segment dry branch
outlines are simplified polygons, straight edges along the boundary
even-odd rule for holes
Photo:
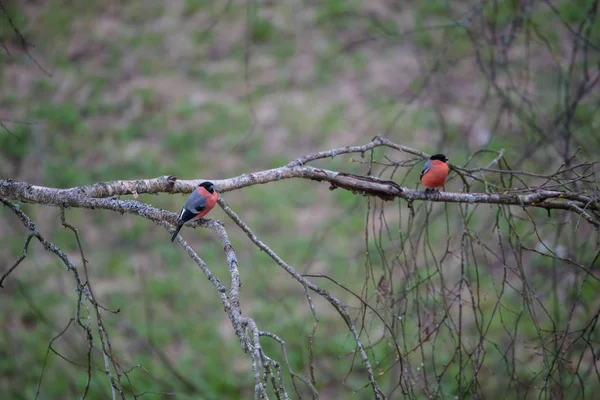
[[[271,183],[284,179],[300,178],[329,183],[331,190],[339,188],[389,201],[397,198],[406,200],[411,208],[415,200],[451,203],[484,204],[566,210],[576,213],[591,224],[600,227],[599,217],[600,205],[595,195],[584,192],[576,193],[541,188],[527,193],[473,193],[451,192],[431,193],[402,187],[393,181],[370,176],[362,176],[313,167],[305,164],[311,161],[352,153],[364,153],[379,147],[385,147],[424,158],[428,155],[417,150],[396,144],[377,136],[374,140],[363,146],[351,146],[310,154],[281,167],[221,180],[213,180],[221,193],[259,184]],[[180,180],[172,176],[164,176],[159,178],[128,181],[101,182],[93,185],[63,189],[44,187],[10,179],[0,180],[0,200],[21,218],[30,231],[22,255],[2,279],[15,270],[26,255],[27,246],[33,237],[38,238],[46,248],[61,257],[37,232],[34,225],[29,224],[13,201],[69,208],[104,209],[126,214],[137,215],[151,220],[170,231],[178,215],[167,210],[161,210],[135,200],[121,200],[119,196],[132,195],[136,199],[139,194],[178,193],[190,193],[202,179],[194,180]],[[260,336],[274,338],[284,347],[284,342],[273,334],[259,330],[252,318],[242,316],[239,294],[241,283],[237,257],[222,222],[203,219],[189,225],[213,228],[220,238],[226,258],[231,280],[229,290],[214,276],[206,264],[190,246],[179,236],[178,241],[214,286],[229,318],[243,350],[250,354],[255,378],[255,397],[267,398],[267,382],[271,380],[271,386],[277,397],[288,397],[284,386],[279,363],[265,354],[260,344]],[[305,288],[316,293],[326,299],[342,317],[354,339],[375,398],[385,398],[375,379],[373,369],[355,326],[345,304],[297,272],[257,237],[235,212],[220,198],[219,203],[225,212],[247,235],[252,242],[267,254],[282,268]],[[118,380],[118,367],[113,361],[113,368],[117,374],[117,378],[112,377],[108,365],[107,370],[113,389],[118,389],[122,396],[122,389]],[[318,396],[311,381],[294,373],[286,361],[289,372],[309,387],[314,396]],[[452,166],[464,181],[465,177],[482,170],[473,170]],[[99,309],[90,290],[82,290],[84,295]],[[77,269],[69,262],[62,260],[77,275]],[[402,364],[404,356],[398,350],[398,359]],[[408,378],[401,375],[400,382],[407,383]],[[78,289],[83,286],[76,275]],[[85,259],[82,252],[82,262],[85,267]],[[76,233],[75,228],[67,225]]]
[[[427,158],[425,153],[393,143],[377,136],[373,141],[363,146],[350,146],[311,154],[290,163],[286,166],[242,175],[227,179],[213,181],[222,193],[260,184],[270,183],[285,179],[298,178],[330,183],[330,189],[342,188],[353,192],[378,197],[384,200],[405,199],[410,205],[415,201],[427,201],[451,203],[486,204],[541,208],[547,210],[567,210],[578,214],[591,224],[600,227],[599,217],[593,213],[600,210],[600,203],[594,195],[564,191],[539,189],[530,193],[514,193],[506,191],[501,193],[473,193],[451,192],[429,193],[400,186],[395,182],[370,176],[362,176],[303,165],[307,162],[349,153],[361,153],[383,146]],[[0,180],[0,196],[7,199],[47,205],[88,208],[105,208],[121,211],[93,200],[117,196],[166,193],[190,193],[198,184],[207,179],[180,180],[173,176],[164,176],[159,178],[124,181],[101,182],[92,185],[64,189],[50,188],[12,180]],[[455,166],[451,167],[461,175],[471,171]]]

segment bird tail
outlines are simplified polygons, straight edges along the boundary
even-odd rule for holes
[[[171,241],[172,242],[174,241],[182,227],[183,227],[184,222],[182,221],[180,222],[178,222],[177,226],[172,236]]]

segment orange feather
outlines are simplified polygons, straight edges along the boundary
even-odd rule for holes
[[[442,187],[448,175],[449,171],[448,165],[444,162],[437,160],[432,160],[431,162],[432,164],[428,171],[421,177],[421,182],[425,187],[430,189],[434,189]]]

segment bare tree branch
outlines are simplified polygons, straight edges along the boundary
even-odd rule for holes
[[[452,203],[464,204],[460,212],[467,228],[467,210],[470,204],[492,204],[525,208],[531,207],[572,211],[596,227],[600,226],[598,215],[600,207],[595,193],[548,190],[546,184],[524,193],[522,189],[493,193],[459,193],[451,192],[429,193],[400,186],[395,182],[368,175],[364,176],[312,167],[305,163],[344,154],[371,152],[378,147],[384,147],[425,158],[428,154],[390,142],[382,137],[377,137],[365,146],[351,146],[310,154],[282,167],[215,181],[221,193],[255,185],[296,178],[329,182],[331,190],[339,188],[389,201],[397,198],[406,200],[410,207],[416,201]],[[14,265],[5,272],[0,284],[12,273],[26,256],[27,246],[33,236],[39,239],[46,248],[61,257],[61,250],[56,250],[37,233],[35,226],[11,201],[18,201],[60,207],[63,226],[74,232],[79,248],[87,282],[81,284],[76,269],[68,259],[62,261],[75,273],[80,290],[95,307],[106,373],[110,380],[113,398],[125,396],[120,380],[125,371],[114,358],[100,312],[101,307],[94,298],[87,274],[87,264],[76,229],[65,221],[64,210],[69,207],[107,210],[144,217],[171,231],[178,214],[156,208],[135,200],[121,200],[119,196],[130,195],[136,198],[143,193],[190,193],[201,180],[179,180],[171,175],[154,179],[127,181],[101,182],[93,185],[66,189],[48,188],[10,179],[0,180],[0,200],[21,218],[30,231],[22,254]],[[311,380],[296,374],[290,367],[285,350],[285,342],[274,334],[260,330],[252,318],[242,316],[239,291],[241,283],[237,257],[222,222],[202,219],[188,225],[192,227],[202,226],[213,229],[219,236],[227,262],[230,279],[229,290],[219,281],[206,264],[180,235],[177,240],[215,288],[242,348],[251,357],[255,383],[255,398],[268,398],[269,385],[278,398],[288,398],[279,363],[265,353],[260,343],[260,336],[272,338],[280,344],[289,374],[309,386],[314,398],[318,397],[311,368]],[[371,310],[385,324],[384,316],[361,299],[363,319],[361,327],[357,328],[346,305],[338,299],[300,274],[265,244],[220,197],[218,202],[227,215],[242,229],[253,243],[270,257],[306,290],[316,324],[317,320],[308,290],[318,294],[329,302],[342,318],[353,338],[375,399],[386,399],[375,378],[375,372],[368,354],[369,346],[364,346],[361,339],[366,309]],[[489,170],[491,165],[499,162],[504,155],[501,151],[485,168],[472,168],[452,167],[468,185],[471,178],[488,181],[476,175],[484,172],[504,175],[508,170]],[[417,378],[404,354],[397,348],[397,361],[401,366],[398,384],[406,394],[411,387],[410,381]],[[454,324],[453,319],[444,317],[433,329],[426,332],[420,346],[438,332],[442,324]],[[462,235],[461,256],[465,269],[470,235],[466,229]],[[466,281],[461,280],[458,290],[459,298],[459,325],[451,327],[461,336],[462,304],[460,294]],[[469,357],[461,347],[456,347],[461,366]],[[392,325],[386,325],[387,332],[393,336]],[[371,153],[370,172],[373,165],[373,154]],[[545,180],[557,179],[555,174]],[[87,330],[91,346],[91,331]],[[564,188],[567,183],[558,180]],[[583,265],[578,265],[583,270],[588,271]],[[375,235],[381,237],[383,232]]]
[[[455,193],[449,192],[433,193],[401,187],[393,181],[383,180],[370,176],[362,176],[302,165],[306,162],[348,153],[364,152],[382,146],[427,157],[424,153],[391,142],[381,137],[376,137],[373,141],[363,146],[350,146],[312,154],[294,161],[287,166],[256,172],[222,180],[213,180],[222,193],[259,184],[264,184],[286,179],[297,178],[329,182],[331,189],[340,188],[388,200],[400,198],[412,203],[418,200],[451,203],[480,204],[492,204],[572,211],[580,215],[591,224],[600,227],[598,218],[587,211],[600,211],[600,204],[595,195],[563,191],[539,189],[532,193],[518,194],[507,191],[500,193]],[[0,180],[0,196],[13,200],[47,205],[88,208],[105,208],[127,213],[126,209],[120,210],[110,203],[95,201],[91,198],[105,198],[113,196],[133,195],[134,198],[143,193],[153,194],[162,193],[189,193],[204,179],[188,180],[180,180],[173,176],[166,176],[158,178],[127,181],[101,182],[93,185],[63,189],[49,188],[12,180]],[[455,170],[475,173],[486,169],[465,170],[456,166],[452,166]]]

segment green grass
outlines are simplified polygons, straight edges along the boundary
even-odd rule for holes
[[[483,15],[488,22],[497,24],[501,26],[507,24],[512,21],[515,16],[515,11],[512,3],[508,1],[494,1],[489,3],[490,4],[483,8]]]
[[[578,0],[571,2],[561,2],[557,4],[557,9],[561,17],[566,23],[571,24],[577,24],[583,20],[587,17],[589,11],[593,5],[593,1],[589,0]]]
[[[258,17],[250,18],[249,26],[247,27],[249,36],[252,41],[257,44],[261,44],[265,43],[270,42],[276,33],[276,29],[271,22],[267,19]]]
[[[20,74],[0,92],[1,115],[37,123],[9,125],[17,138],[0,131],[0,174],[17,171],[41,185],[68,187],[110,180],[144,178],[172,174],[185,178],[211,176],[223,178],[282,165],[309,151],[366,142],[393,124],[389,138],[412,147],[421,133],[429,136],[418,148],[432,153],[439,137],[439,122],[430,101],[421,103],[398,119],[406,99],[397,93],[418,91],[425,82],[423,73],[405,78],[406,71],[397,71],[398,78],[378,87],[371,82],[373,53],[384,63],[392,55],[417,47],[424,70],[442,51],[449,58],[467,55],[473,46],[462,27],[433,31],[426,27],[458,17],[454,3],[439,0],[374,11],[361,2],[332,0],[309,6],[307,15],[284,2],[247,7],[236,3],[221,16],[225,5],[199,0],[185,0],[176,13],[162,2],[131,2],[109,11],[108,6],[61,1],[43,6],[37,20],[26,21],[24,12],[14,16],[36,45],[35,54],[54,74],[50,78],[37,71],[26,57],[10,58],[0,49],[1,71],[17,68]],[[139,218],[98,210],[67,210],[68,221],[79,228],[89,264],[90,281],[102,305],[123,310],[118,314],[102,313],[123,368],[143,366],[128,373],[137,392],[174,392],[181,398],[251,398],[254,384],[249,356],[241,351],[214,287],[161,226]],[[262,239],[300,273],[313,261],[311,272],[329,275],[359,294],[365,281],[365,254],[369,250],[376,279],[386,272],[374,241],[363,247],[367,200],[343,189],[326,190],[327,184],[301,180],[286,180],[222,194],[226,200]],[[9,396],[34,397],[48,344],[75,314],[75,294],[72,275],[34,240],[27,258],[0,290],[0,301],[7,306],[0,313],[0,371]],[[218,208],[209,215],[224,221],[240,262],[242,312],[287,341],[289,362],[299,374],[308,372],[307,338],[313,322],[302,287],[254,245]],[[506,328],[519,324],[518,344],[531,346],[516,356],[517,374],[523,385],[541,386],[537,373],[545,367],[530,348],[540,345],[535,327],[518,291],[507,286],[494,315],[503,266],[489,266],[478,253],[479,277],[470,257],[465,278],[481,299],[484,326],[490,325],[485,358],[479,381],[490,396],[508,387]],[[355,399],[369,397],[363,365],[356,358],[353,371],[348,374],[354,343],[339,315],[314,293],[320,323],[315,338],[317,388],[324,390],[334,383],[332,398]],[[442,280],[436,275],[417,293],[396,293],[399,306],[391,312],[370,299],[386,319],[401,324],[407,337],[398,338],[404,352],[417,345],[421,333],[415,322],[418,305],[439,320],[443,299],[452,302],[460,252],[454,244],[440,269],[445,275],[445,290],[438,290]],[[406,202],[401,201],[402,224],[394,216],[399,202],[385,204],[393,239],[382,238],[387,263],[400,252],[398,237],[414,240],[418,247],[413,254],[410,240],[403,246],[416,260],[400,255],[393,279],[396,289],[413,286],[436,270],[432,263],[424,267],[423,239],[414,235],[424,224],[425,207],[419,208],[408,231]],[[460,368],[452,354],[456,334],[448,320],[434,340],[424,344],[425,360],[418,351],[409,356],[413,368],[425,368],[433,378],[432,357],[448,368],[440,380],[444,396],[460,396],[456,378]],[[87,374],[84,369],[51,353],[39,397],[54,399],[81,397]],[[60,225],[58,210],[32,205],[22,205],[44,234],[70,256],[83,276],[79,253],[71,232]],[[221,244],[212,230],[186,228],[181,232],[227,289],[230,283]],[[463,231],[458,206],[448,205],[450,227],[437,215],[447,207],[434,202],[427,229],[436,257],[441,258],[449,231],[453,240]],[[18,219],[4,207],[0,208],[2,255],[8,267],[20,255],[26,233]],[[526,268],[544,301],[554,301],[549,275],[553,268],[571,278],[574,270],[539,256],[530,256]],[[581,292],[581,308],[576,310],[573,321],[581,325],[595,308],[596,281],[579,281],[560,292],[570,301]],[[509,161],[516,159],[521,144],[535,137],[535,132],[520,129],[518,137],[501,125],[488,147],[505,150]],[[85,366],[85,337],[75,323],[56,344],[57,349]],[[448,123],[447,153],[457,165],[467,160],[464,125]],[[592,101],[574,110],[578,136],[591,141],[598,119]],[[268,101],[275,110],[276,128],[287,132],[280,149],[273,151],[273,122],[259,123],[247,101],[256,106]],[[90,400],[110,397],[101,354],[94,350]],[[551,12],[533,14],[531,23],[548,38],[553,52],[563,39]],[[366,173],[366,166],[348,163],[356,154],[315,162],[314,166],[354,173]],[[485,240],[491,237],[487,207],[479,206],[470,221],[469,231]],[[192,394],[146,345],[150,338],[182,375],[204,391]],[[574,26],[581,20],[590,1],[556,3],[562,17]],[[512,2],[500,2],[498,14],[489,3],[483,17],[502,26],[513,21]],[[186,196],[140,196],[137,200],[177,212]],[[378,373],[390,366],[388,338],[368,351]],[[342,52],[344,44],[371,35],[385,35],[382,28],[391,35],[374,47]],[[295,57],[309,51],[310,84],[294,82]],[[400,12],[415,12],[415,36],[396,37]],[[514,225],[522,244],[535,248],[537,241],[530,223],[515,218]],[[578,260],[591,263],[594,253],[591,241],[577,246],[561,242]],[[310,279],[355,307],[356,300],[343,289],[321,278]],[[542,210],[532,212],[544,236],[556,232]],[[479,335],[469,323],[464,323],[465,345],[471,351]],[[266,353],[283,362],[277,342],[261,337]],[[364,104],[337,92],[343,85],[353,85]],[[175,75],[184,79],[184,87],[165,87],[161,79]],[[556,99],[545,92],[537,106],[549,111]],[[81,310],[85,322],[94,320],[94,311],[88,303]],[[363,337],[380,327],[371,313]],[[403,183],[413,188],[418,180],[418,166]],[[70,46],[85,48],[77,60],[68,58]],[[249,54],[252,73],[248,82],[245,76],[245,55]],[[511,232],[506,222],[500,222],[500,234],[506,239]],[[542,328],[552,327],[549,317],[537,316]],[[538,171],[538,160],[530,160],[522,168]],[[483,60],[491,61],[491,47],[482,47]],[[176,42],[170,35],[184,35],[192,44]],[[351,136],[359,120],[365,136]],[[435,102],[436,92],[426,86],[423,92]],[[462,387],[464,396],[476,396],[474,389]],[[549,75],[538,75],[541,91]],[[388,373],[377,379],[384,386],[390,379]],[[393,158],[403,160],[412,156],[393,153]],[[0,37],[7,35],[6,26],[0,23]],[[395,179],[399,181],[408,169],[401,169]],[[314,217],[308,225],[299,215]],[[470,365],[464,371],[466,378],[473,373]],[[476,166],[490,161],[482,155]],[[402,272],[405,267],[413,271],[407,278]],[[246,36],[253,44],[248,54]],[[534,39],[532,45],[548,51]],[[471,78],[485,85],[480,75]],[[95,345],[100,346],[93,324]],[[375,158],[383,163],[382,151]]]
[[[2,148],[2,153],[10,159],[21,159],[26,155],[30,147],[31,133],[31,127],[28,125],[18,125],[14,127],[9,128],[11,132],[8,132],[2,128],[0,131],[0,148]]]
[[[184,16],[189,17],[201,11],[206,8],[210,7],[213,3],[209,1],[203,0],[185,0],[182,12]]]
[[[434,1],[424,2],[419,4],[419,12],[420,12],[426,15],[435,15],[446,16],[451,10],[450,6],[451,2],[444,0],[432,0]]]
[[[281,64],[285,63],[291,59],[297,51],[297,47],[295,43],[287,38],[279,38],[274,44],[273,48],[272,53],[276,60]]]
[[[432,49],[434,45],[434,38],[432,32],[428,28],[426,23],[421,19],[417,19],[415,25],[415,43],[420,47],[424,49]]]

